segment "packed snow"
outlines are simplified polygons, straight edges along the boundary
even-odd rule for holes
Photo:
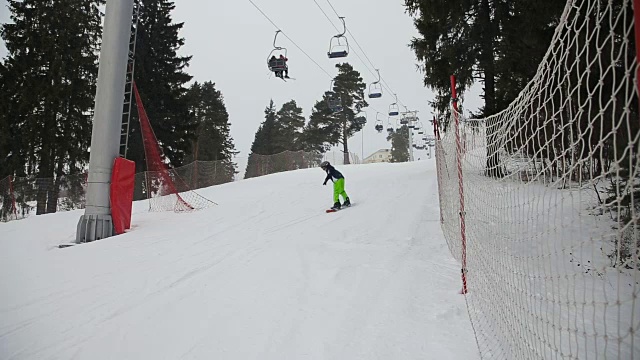
[[[440,228],[436,174],[433,160],[408,163],[338,166],[346,178],[346,190],[355,206],[333,213],[324,213],[332,203],[332,186],[322,186],[325,174],[319,169],[307,169],[248,179],[197,191],[219,205],[195,213],[147,212],[147,202],[135,202],[132,229],[124,235],[62,249],[57,245],[72,241],[81,211],[44,215],[0,224],[0,359],[413,359],[478,359],[478,351],[460,287],[460,265],[452,258]]]

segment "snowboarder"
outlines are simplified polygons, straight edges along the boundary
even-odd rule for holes
[[[333,207],[330,209],[335,211],[341,209],[340,196],[345,200],[342,206],[347,206],[347,207],[351,205],[350,200],[347,194],[344,189],[344,185],[345,181],[344,176],[337,170],[327,161],[323,161],[320,166],[327,174],[323,184],[325,186],[328,180],[332,180],[334,193],[333,195],[334,203]]]

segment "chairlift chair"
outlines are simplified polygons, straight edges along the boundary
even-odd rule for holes
[[[373,82],[375,83],[371,83],[369,87],[369,95],[368,93],[369,98],[381,98],[382,96],[382,85],[377,82]]]
[[[355,115],[354,117],[354,122],[360,125],[360,126],[364,126],[365,125],[367,121],[366,112],[362,111]]]
[[[395,116],[399,115],[399,108],[397,104],[397,95],[394,94],[396,101],[389,106],[389,116]]]
[[[389,120],[387,126],[387,131],[389,135],[393,134],[394,130],[395,131],[393,126]]]
[[[397,104],[391,104],[389,108],[389,116],[395,116],[399,115],[399,110],[397,106]]]
[[[277,57],[272,60],[271,57],[274,56],[274,53],[279,52],[287,59],[287,49],[283,47],[277,46],[276,43],[278,35],[282,30],[277,30],[274,37],[273,44],[273,50],[269,54],[267,58],[267,64],[270,71],[275,73],[275,72],[287,70],[286,61]]]
[[[327,103],[330,110],[335,113],[337,112],[341,112],[343,109],[341,100],[340,95],[335,93],[336,92],[328,91],[326,92],[327,98]]]
[[[377,113],[376,112],[376,117],[375,130],[379,133],[380,133],[384,130],[383,121],[383,120],[378,117],[383,114]]]
[[[333,80],[331,81],[330,90],[326,92],[325,93],[325,94],[327,98],[327,104],[329,108],[333,113],[340,112],[343,110],[341,98],[341,95],[333,91]]]
[[[369,98],[378,98],[382,97],[382,86],[380,83],[381,78],[380,77],[379,71],[377,68],[376,70],[378,74],[378,80],[370,84],[369,89]]]
[[[336,35],[331,38],[330,43],[328,54],[329,59],[347,57],[349,50],[349,46],[347,38],[344,36],[346,32],[346,25],[343,17],[339,17],[343,24],[344,29],[342,33]],[[340,40],[343,39],[343,42]]]

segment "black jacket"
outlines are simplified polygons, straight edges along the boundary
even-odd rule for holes
[[[326,184],[329,180],[345,178],[344,177],[338,170],[336,170],[333,166],[329,165],[328,165],[326,170],[327,174],[327,176],[324,181],[324,184]]]

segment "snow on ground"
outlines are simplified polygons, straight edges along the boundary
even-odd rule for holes
[[[354,207],[333,214],[323,213],[332,204],[330,184],[323,186],[324,174],[320,169],[307,169],[234,182],[198,191],[220,205],[191,214],[147,213],[145,201],[134,204],[133,229],[124,235],[60,250],[56,245],[73,240],[80,211],[37,216],[0,225],[0,359],[460,359],[477,359],[478,353],[463,297],[457,293],[460,288],[459,267],[450,254],[440,229],[435,166],[432,160],[411,163],[340,166]]]

